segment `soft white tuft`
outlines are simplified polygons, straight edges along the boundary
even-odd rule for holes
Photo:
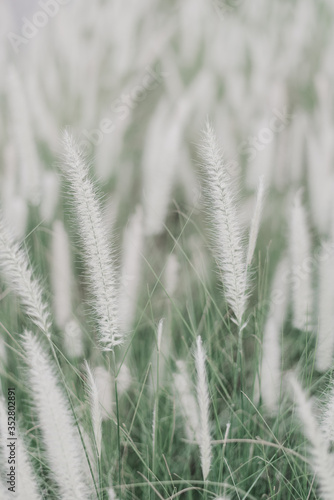
[[[291,374],[288,379],[293,391],[294,396],[297,407],[299,417],[303,425],[305,434],[311,445],[312,465],[317,477],[321,496],[323,500],[333,500],[334,484],[333,468],[334,464],[333,457],[329,454],[327,445],[323,434],[320,429],[317,421],[313,413],[311,401],[308,400],[301,386],[295,376]]]
[[[209,403],[210,405],[209,393],[205,363],[206,357],[205,351],[202,344],[202,340],[199,335],[197,338],[197,348],[195,353],[195,357],[197,376],[197,400],[199,409],[200,421],[200,425],[198,439],[201,455],[201,462],[203,477],[206,481],[210,470],[212,457],[212,452],[209,417]]]
[[[10,285],[18,296],[27,314],[39,329],[49,337],[51,336],[51,322],[47,304],[43,301],[43,293],[42,288],[38,280],[34,278],[27,254],[14,239],[9,229],[4,222],[1,212],[0,214],[0,264],[4,275]]]
[[[219,270],[222,276],[226,298],[236,317],[239,326],[245,311],[247,298],[247,270],[244,244],[236,209],[233,188],[225,163],[214,132],[211,125],[207,122],[201,149],[201,155],[204,163],[206,183],[206,194],[209,200],[208,204],[211,222],[214,230],[214,241],[216,258]]]
[[[30,332],[25,332],[23,341],[28,367],[29,386],[31,390],[42,433],[49,465],[53,476],[58,486],[61,500],[73,499],[82,500],[88,498],[87,489],[83,475],[83,466],[85,458],[80,440],[79,434],[67,401],[61,389],[50,358],[44,351],[40,343]]]
[[[73,200],[79,225],[79,230],[82,241],[84,254],[89,277],[89,282],[93,299],[93,306],[98,319],[99,327],[99,338],[102,349],[110,352],[114,347],[123,343],[124,338],[119,329],[117,305],[118,307],[116,275],[114,261],[108,244],[106,228],[104,226],[100,207],[93,183],[89,177],[89,171],[84,158],[70,134],[65,131],[64,136],[64,146],[65,152],[62,170],[69,183],[73,196]]]

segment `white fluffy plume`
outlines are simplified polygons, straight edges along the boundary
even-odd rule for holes
[[[42,498],[39,492],[36,478],[28,456],[28,454],[24,442],[16,428],[16,436],[17,470],[17,491],[15,498],[19,500],[41,500]],[[6,457],[7,455],[7,446],[9,442],[7,438],[8,434],[8,413],[3,396],[0,396],[0,428],[1,446]],[[1,500],[7,496],[0,496]]]
[[[114,260],[108,244],[106,228],[104,226],[100,207],[94,186],[89,176],[89,171],[83,156],[69,133],[64,132],[64,146],[65,152],[62,170],[69,183],[77,216],[86,264],[88,271],[89,282],[93,300],[93,306],[98,319],[99,331],[99,338],[102,349],[108,351],[113,350],[115,346],[122,344],[124,339],[119,330],[117,288],[117,284]]]
[[[329,248],[323,245],[319,258],[319,284],[318,307],[318,323],[317,336],[318,334],[316,353],[316,366],[319,371],[323,372],[327,370],[332,366],[334,349],[334,262],[334,248]]]
[[[27,254],[14,239],[0,212],[0,264],[4,275],[6,279],[19,298],[27,314],[39,329],[49,337],[51,336],[51,322],[47,304],[43,301],[43,290],[38,280],[34,278]]]
[[[311,253],[311,241],[308,224],[306,211],[301,199],[301,191],[296,194],[294,201],[291,215],[290,228],[290,243],[291,273],[293,278],[292,289],[293,325],[300,330],[308,330],[312,303],[312,270],[310,269]]]
[[[313,412],[311,403],[306,396],[301,386],[295,376],[291,374],[288,379],[293,392],[298,414],[300,419],[303,424],[304,432],[311,445],[310,449],[312,457],[312,466],[317,476],[321,498],[324,500],[333,500],[334,480],[333,470],[334,464],[333,457],[329,454],[327,445]]]
[[[98,389],[92,372],[86,360],[85,364],[87,379],[86,385],[86,389],[89,399],[90,403],[91,413],[92,426],[94,434],[96,450],[99,458],[101,457],[102,439],[102,415],[100,406],[99,395]]]
[[[205,363],[206,357],[205,352],[200,335],[197,339],[197,346],[195,354],[195,358],[197,375],[197,400],[199,409],[200,421],[200,425],[198,439],[201,455],[201,462],[203,477],[206,481],[210,470],[212,457],[212,451],[210,430],[209,411],[210,400]]]
[[[251,264],[253,257],[256,245],[258,235],[259,231],[262,213],[263,209],[265,189],[264,178],[263,176],[260,176],[257,193],[257,196],[255,209],[251,224],[249,240],[247,256],[246,262],[248,267]]]
[[[226,298],[236,317],[239,326],[245,311],[247,298],[247,272],[246,259],[243,238],[239,223],[233,188],[225,163],[214,132],[208,121],[204,133],[204,138],[200,150],[205,170],[206,188],[211,223],[214,231],[214,248],[219,271],[222,277]]]
[[[71,278],[72,276],[70,252],[68,236],[62,221],[58,220],[53,223],[51,266],[51,274],[53,293],[53,304],[55,321],[60,328],[64,328],[66,324],[72,316],[71,297]]]
[[[40,425],[48,461],[53,476],[58,486],[61,500],[72,499],[80,500],[89,499],[83,475],[85,457],[77,428],[67,402],[54,371],[52,360],[44,351],[40,343],[30,332],[25,332],[23,340],[28,368],[28,379]]]

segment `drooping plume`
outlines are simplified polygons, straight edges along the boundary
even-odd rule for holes
[[[238,323],[240,326],[246,307],[248,282],[245,250],[243,236],[240,228],[235,200],[234,190],[220,149],[215,135],[211,125],[207,122],[200,151],[203,162],[205,173],[207,203],[213,230],[214,249],[218,267],[224,287],[226,299],[235,314]]]
[[[108,351],[123,343],[124,338],[119,329],[118,313],[117,284],[114,260],[108,244],[107,233],[104,225],[96,190],[89,176],[89,170],[84,158],[70,134],[65,131],[64,136],[64,146],[65,152],[62,170],[71,190],[77,218],[79,225],[79,232],[81,237],[92,297],[92,302],[98,321],[99,340],[102,349]]]
[[[26,332],[23,339],[23,345],[25,350],[28,367],[28,379],[45,447],[47,459],[53,477],[58,487],[61,499],[66,500],[70,498],[74,500],[81,500],[88,499],[87,489],[83,475],[83,468],[85,457],[78,431],[67,401],[59,384],[51,359],[44,351],[42,346],[32,333]]]
[[[24,308],[25,312],[31,319],[39,329],[49,337],[51,336],[51,324],[48,306],[43,299],[43,291],[40,282],[33,276],[33,272],[30,265],[28,255],[15,240],[5,222],[0,212],[0,265],[5,278],[18,296]]]

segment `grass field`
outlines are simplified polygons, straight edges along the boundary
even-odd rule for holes
[[[325,500],[334,499],[334,390],[332,382],[334,343],[333,68],[333,6],[329,0],[247,1],[196,0],[179,2],[76,0],[44,0],[30,16],[14,21],[4,3],[1,8],[0,86],[0,278],[0,500],[84,499]]]

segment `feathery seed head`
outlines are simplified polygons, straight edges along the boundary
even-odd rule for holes
[[[51,323],[48,306],[43,299],[43,290],[38,280],[33,277],[33,272],[30,265],[28,256],[26,253],[15,240],[5,222],[2,214],[0,211],[0,264],[3,273],[6,279],[18,296],[24,308],[26,313],[40,330],[49,337],[51,336]]]
[[[87,488],[83,474],[83,466],[85,458],[77,429],[67,401],[60,387],[58,379],[55,373],[53,362],[45,352],[41,344],[31,332],[25,332],[23,338],[23,345],[25,350],[28,367],[29,384],[37,413],[44,442],[48,462],[54,478],[59,488],[60,498],[65,499],[81,500],[88,499]]]
[[[208,121],[203,134],[203,139],[200,150],[205,176],[207,204],[213,231],[214,249],[218,267],[223,284],[226,298],[236,317],[238,323],[240,326],[246,307],[248,287],[247,270],[244,240],[239,223],[233,186],[214,132]]]
[[[312,462],[313,468],[317,476],[321,495],[324,500],[332,500],[333,496],[334,486],[333,467],[334,465],[333,456],[329,454],[327,445],[322,432],[314,415],[311,402],[307,397],[294,374],[289,374],[288,379],[289,384],[292,390],[297,407],[299,417],[303,425],[305,435],[308,439],[311,445]]]
[[[103,223],[101,210],[95,188],[89,176],[89,171],[84,158],[71,135],[65,131],[64,136],[64,162],[62,166],[63,173],[70,186],[73,198],[87,268],[91,293],[93,298],[93,305],[98,321],[99,341],[103,350],[111,351],[118,345],[123,343],[124,337],[121,333],[119,327],[117,294],[118,290],[114,260],[108,244],[107,233]]]

